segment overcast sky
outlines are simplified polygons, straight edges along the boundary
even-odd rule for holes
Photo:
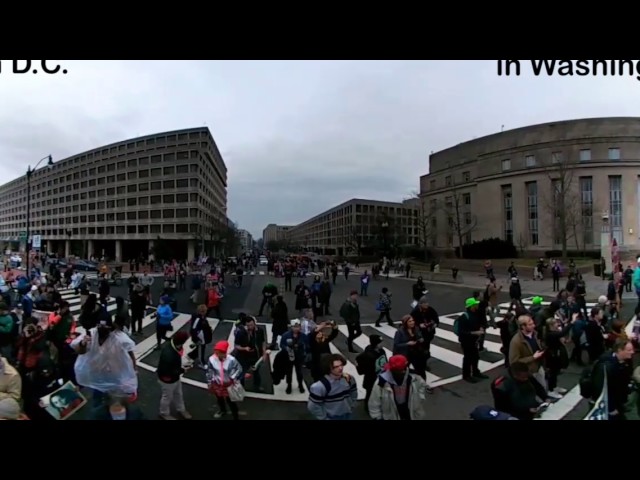
[[[50,153],[58,160],[112,142],[157,132],[207,125],[215,138],[229,171],[229,216],[258,239],[267,223],[296,224],[352,197],[400,201],[418,189],[419,176],[428,172],[428,154],[480,136],[529,124],[583,117],[639,115],[640,82],[634,78],[562,78],[534,77],[524,68],[522,77],[496,77],[496,61],[337,61],[333,62],[103,61],[61,62],[68,75],[11,75],[5,60],[0,78],[0,171],[3,183],[23,174],[31,163]]]

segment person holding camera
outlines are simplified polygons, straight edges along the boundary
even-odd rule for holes
[[[313,332],[308,335],[309,341],[311,373],[314,382],[319,380],[323,377],[322,360],[326,355],[331,354],[330,344],[337,336],[339,332],[337,323],[334,321],[325,321],[316,326]]]
[[[306,360],[308,349],[308,338],[301,330],[301,323],[299,319],[295,319],[291,321],[291,329],[282,335],[280,343],[280,348],[286,353],[288,361],[286,365],[286,373],[285,375],[287,384],[286,393],[291,395],[292,391],[292,382],[293,370],[295,370],[300,394],[305,392],[304,384],[304,380],[302,368]]]

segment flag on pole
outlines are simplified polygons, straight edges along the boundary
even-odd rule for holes
[[[609,409],[608,394],[607,375],[607,371],[606,364],[603,365],[604,371],[604,378],[602,391],[595,404],[593,408],[589,413],[585,419],[586,420],[609,420]]]

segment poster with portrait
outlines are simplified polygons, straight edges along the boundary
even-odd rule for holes
[[[80,392],[77,386],[71,382],[67,382],[58,389],[50,394],[40,398],[40,406],[44,409],[57,420],[66,420],[73,415],[87,403],[86,399]]]
[[[49,316],[51,312],[36,310],[35,308],[32,312],[32,318],[35,324],[43,330],[46,330],[48,327],[48,322]]]

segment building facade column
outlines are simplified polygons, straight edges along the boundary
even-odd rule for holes
[[[87,243],[87,258],[89,259],[96,253],[94,250],[95,246],[94,245],[94,241],[92,240],[88,240]]]
[[[53,250],[53,243],[51,240],[47,240],[46,245],[46,250],[48,254],[51,254]]]
[[[120,240],[116,240],[115,243],[115,261],[119,263],[120,262],[122,262],[122,241]]]
[[[196,254],[195,252],[196,248],[196,241],[194,240],[188,240],[188,244],[187,261],[190,262],[195,258]]]
[[[66,258],[70,257],[71,253],[71,241],[69,240],[65,240],[65,258]]]

